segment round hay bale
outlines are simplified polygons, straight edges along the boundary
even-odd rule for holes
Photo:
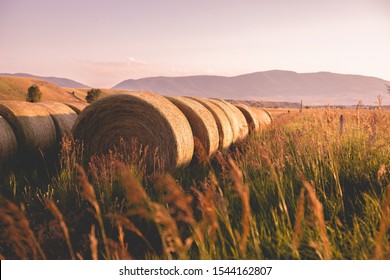
[[[89,104],[84,102],[85,103],[79,102],[68,102],[64,104],[66,105],[72,109],[73,111],[77,113],[78,116]]]
[[[271,123],[274,119],[271,113],[267,110],[263,108],[258,108],[262,110],[269,116],[270,121]]]
[[[17,150],[17,141],[13,131],[11,127],[4,118],[0,116],[0,165],[7,162],[13,158],[16,154]]]
[[[56,141],[56,130],[52,118],[45,108],[36,104],[22,101],[5,101],[0,103],[0,114],[8,123],[12,128],[15,134],[19,147],[29,150],[34,151],[44,150],[53,146]]]
[[[251,133],[255,132],[260,130],[260,122],[258,118],[258,114],[255,109],[246,105],[242,104],[234,104],[242,113],[244,115],[248,125],[249,131]]]
[[[65,135],[70,135],[73,126],[78,116],[77,113],[68,106],[64,104],[56,102],[41,102],[36,104],[39,106],[43,106],[49,113],[52,118],[56,128],[57,140],[59,143]]]
[[[271,114],[267,111],[261,108],[255,108],[251,107],[253,112],[254,110],[256,113],[260,129],[268,125],[270,125],[273,119]]]
[[[233,142],[239,141],[244,139],[248,134],[248,125],[244,116],[238,108],[231,104],[221,99],[213,98],[209,99],[207,99],[219,107],[224,111],[228,118],[230,122],[232,128],[233,134]]]
[[[216,122],[218,128],[219,140],[219,148],[222,149],[226,149],[232,144],[233,140],[233,133],[231,125],[227,116],[221,108],[206,99],[193,97],[188,97],[198,102],[208,109],[212,114]]]
[[[194,138],[195,136],[199,140],[205,150],[207,156],[211,156],[217,151],[219,143],[219,137],[218,128],[215,120],[211,112],[204,106],[198,102],[194,100],[184,97],[175,97],[167,96],[166,98],[178,107],[186,117],[191,127]]]
[[[105,154],[116,147],[123,146],[130,151],[135,140],[144,147],[148,147],[149,151],[146,155],[146,160],[147,168],[151,171],[157,161],[160,164],[159,169],[168,170],[188,164],[192,159],[194,148],[194,141],[190,125],[182,112],[172,103],[164,97],[150,93],[144,92],[135,92],[133,93],[107,96],[96,101],[81,112],[72,130],[74,138],[81,140],[84,144],[84,151],[87,159],[94,155]]]

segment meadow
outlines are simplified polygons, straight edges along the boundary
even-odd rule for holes
[[[197,155],[190,165],[170,173],[147,173],[145,165],[145,151],[134,146],[132,153],[123,153],[120,148],[103,158],[83,159],[83,145],[70,139],[63,139],[61,152],[56,163],[43,162],[37,167],[27,171],[12,169],[2,173],[0,181],[0,255],[2,259],[390,259],[390,111],[362,110],[304,109],[302,113],[295,109],[277,115],[270,126],[223,151],[219,152],[210,160],[198,146]]]

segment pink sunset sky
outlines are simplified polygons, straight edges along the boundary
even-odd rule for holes
[[[0,0],[0,73],[24,72],[44,76],[66,77],[96,87],[111,87],[125,79],[154,76],[223,75],[230,76],[259,71],[278,69],[306,72],[326,71],[374,76],[390,81],[390,0],[384,0],[271,0],[244,0],[240,1],[218,0],[150,0],[146,1],[118,0],[107,1],[97,0],[70,0],[64,1],[42,0]]]

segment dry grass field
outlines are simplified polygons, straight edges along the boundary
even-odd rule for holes
[[[71,91],[69,91],[52,83],[47,82],[39,79],[20,77],[4,76],[0,76],[0,100],[4,100],[25,101],[27,92],[29,87],[34,84],[38,85],[42,93],[42,101],[72,102],[81,100],[71,94]],[[85,99],[82,100],[85,101]]]
[[[71,88],[61,87],[49,82],[39,79],[22,77],[6,76],[0,76],[0,101],[4,100],[25,101],[27,92],[29,87],[34,84],[38,85],[42,93],[42,101],[71,102],[78,102],[82,101],[85,102],[85,99],[90,88]],[[102,97],[110,95],[122,93],[131,92],[127,90],[107,89],[102,89]]]
[[[0,185],[0,256],[4,259],[390,259],[390,112],[375,110],[346,110],[304,109],[301,114],[296,110],[271,111],[275,117],[271,126],[216,154],[211,160],[199,154],[188,167],[181,168],[171,173],[145,173],[143,154],[141,150],[128,154],[112,153],[103,158],[82,159],[82,146],[69,139],[63,139],[61,155],[54,168],[43,165],[27,172],[15,169],[2,174]]]

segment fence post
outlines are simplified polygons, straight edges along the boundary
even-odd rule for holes
[[[343,134],[344,124],[344,118],[342,113],[340,116],[340,132],[339,130],[341,136]]]

